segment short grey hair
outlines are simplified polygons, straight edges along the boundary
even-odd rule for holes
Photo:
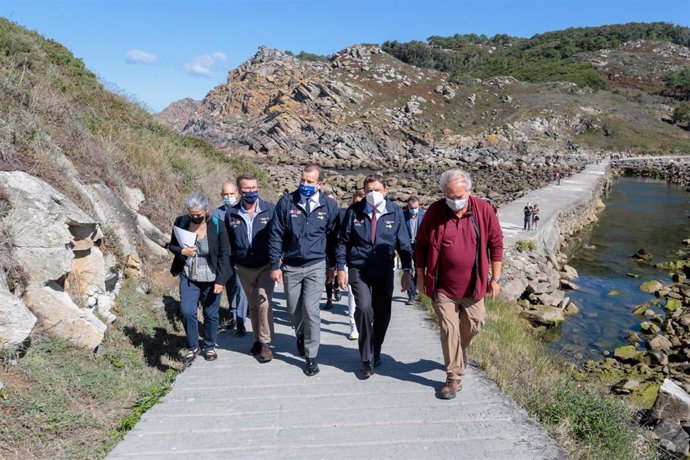
[[[190,194],[185,201],[185,211],[195,208],[202,208],[207,216],[210,214],[211,209],[207,198],[205,194],[200,192]]]
[[[460,181],[467,190],[470,191],[472,187],[472,180],[469,174],[461,169],[452,169],[442,173],[439,180],[439,184],[442,192],[444,192],[446,187],[452,182],[456,181]]]

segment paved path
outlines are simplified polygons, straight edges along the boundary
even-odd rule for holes
[[[139,423],[109,455],[110,459],[141,458],[252,458],[399,458],[510,459],[567,458],[567,454],[507,396],[477,368],[469,367],[462,392],[453,401],[435,399],[435,391],[445,379],[442,354],[437,332],[425,313],[416,307],[406,306],[398,296],[393,304],[393,316],[383,350],[383,364],[370,380],[360,380],[356,373],[360,366],[356,343],[346,339],[349,328],[343,299],[332,311],[322,312],[322,344],[318,359],[322,371],[311,379],[302,373],[303,358],[297,357],[293,332],[287,320],[282,292],[276,292],[276,333],[273,362],[262,364],[247,354],[253,340],[251,333],[241,339],[232,333],[220,333],[217,362],[206,362],[200,358],[177,378],[170,393],[157,405],[144,415]]]
[[[527,203],[538,204],[540,211],[539,232],[549,228],[549,221],[559,210],[567,208],[594,195],[596,185],[605,174],[609,164],[609,161],[602,161],[598,164],[589,164],[581,173],[561,179],[560,185],[556,185],[555,181],[544,187],[533,191],[516,200],[501,207],[498,213],[504,237],[504,248],[513,248],[518,240],[525,240],[534,239],[538,231],[523,231],[524,216],[523,209]]]

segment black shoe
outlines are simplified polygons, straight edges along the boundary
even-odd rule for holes
[[[244,336],[246,333],[246,329],[243,323],[238,323],[236,328],[236,332],[237,336]]]
[[[297,336],[296,344],[299,356],[305,356],[305,354],[304,335],[301,335]]]
[[[256,355],[261,353],[262,346],[261,342],[257,341],[255,341],[249,353],[253,355]]]
[[[328,310],[332,309],[333,305],[333,304],[332,300],[327,300],[327,301],[323,309],[326,310]]]
[[[361,371],[364,378],[368,378],[372,376],[374,372],[371,361],[364,361],[362,364],[362,369]]]
[[[339,289],[334,289],[334,294],[333,292],[334,299],[335,301],[339,301],[342,299],[342,295]]]
[[[316,358],[306,358],[306,364],[304,369],[304,373],[308,376],[313,376],[319,373],[320,370],[316,361]]]
[[[225,328],[227,330],[233,330],[235,327],[236,323],[234,318],[232,318],[226,323]]]

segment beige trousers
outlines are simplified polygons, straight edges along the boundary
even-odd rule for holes
[[[271,280],[270,271],[270,265],[259,268],[250,268],[236,265],[235,269],[238,275],[248,301],[248,314],[256,340],[262,343],[270,343],[274,335],[274,324],[272,306],[272,297],[275,283]]]
[[[467,351],[474,337],[482,328],[485,318],[485,306],[483,298],[477,301],[471,298],[462,298],[452,299],[438,292],[434,306],[438,316],[441,333],[441,342],[448,378],[462,380],[468,360]]]

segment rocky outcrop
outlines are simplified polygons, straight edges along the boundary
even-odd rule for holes
[[[3,275],[0,285],[0,346],[16,348],[28,343],[33,328],[62,337],[77,346],[95,349],[102,339],[106,326],[96,314],[109,323],[116,319],[111,310],[120,286],[121,266],[128,276],[139,276],[142,267],[139,251],[143,251],[146,257],[168,257],[165,248],[169,239],[145,217],[134,210],[145,199],[139,189],[126,189],[125,197],[127,203],[103,184],[79,185],[84,194],[84,201],[91,204],[88,214],[67,197],[42,180],[23,172],[0,172],[0,189],[2,193],[2,206],[0,210],[0,229],[6,237],[5,252],[0,262],[8,271],[7,263],[13,261],[21,272],[23,282],[9,286]],[[115,248],[115,253],[103,254],[102,245],[106,239],[108,247]]]
[[[52,283],[50,285],[41,287],[33,286],[28,289],[25,295],[25,300],[28,306],[38,319],[41,331],[55,335],[64,339],[76,346],[91,349],[96,349],[102,341],[107,326],[96,317],[89,308],[81,308],[74,303],[68,294],[61,290],[59,286]]]
[[[190,98],[185,98],[172,103],[162,111],[152,116],[161,123],[170,127],[178,131],[182,131],[191,117],[192,117],[200,103],[201,102]]]
[[[1,221],[12,241],[15,256],[29,275],[32,284],[40,286],[52,281],[60,281],[70,272],[74,255],[72,247],[89,248],[102,237],[98,223],[74,204],[74,202],[43,181],[23,172],[0,172],[0,184],[9,195],[8,200],[13,207]]]
[[[17,349],[26,343],[36,323],[36,318],[26,306],[23,301],[8,292],[4,292],[0,289],[0,348]]]
[[[428,191],[430,201],[438,195],[436,186],[430,186],[428,178],[450,168],[461,167],[473,173],[477,185],[496,195],[494,201],[502,204],[548,182],[555,168],[565,175],[579,171],[590,156],[589,152],[572,146],[557,132],[578,129],[585,124],[579,116],[574,119],[550,113],[511,124],[492,126],[490,130],[459,134],[450,128],[440,129],[438,125],[455,125],[457,94],[461,89],[457,84],[447,81],[447,75],[432,70],[417,68],[404,64],[376,47],[357,45],[335,53],[328,63],[300,60],[289,54],[263,47],[250,59],[229,73],[227,81],[208,92],[182,133],[205,139],[223,149],[231,156],[245,156],[264,163],[271,174],[275,190],[292,189],[295,179],[283,180],[285,167],[315,162],[329,170],[329,177],[348,175],[347,171],[382,171],[395,174],[399,179],[409,181],[418,194]],[[518,83],[513,77],[497,77],[486,82],[479,97],[494,98],[493,93]],[[357,189],[346,186],[347,178],[328,184],[347,195]],[[502,97],[501,105],[513,104],[512,98]]]

